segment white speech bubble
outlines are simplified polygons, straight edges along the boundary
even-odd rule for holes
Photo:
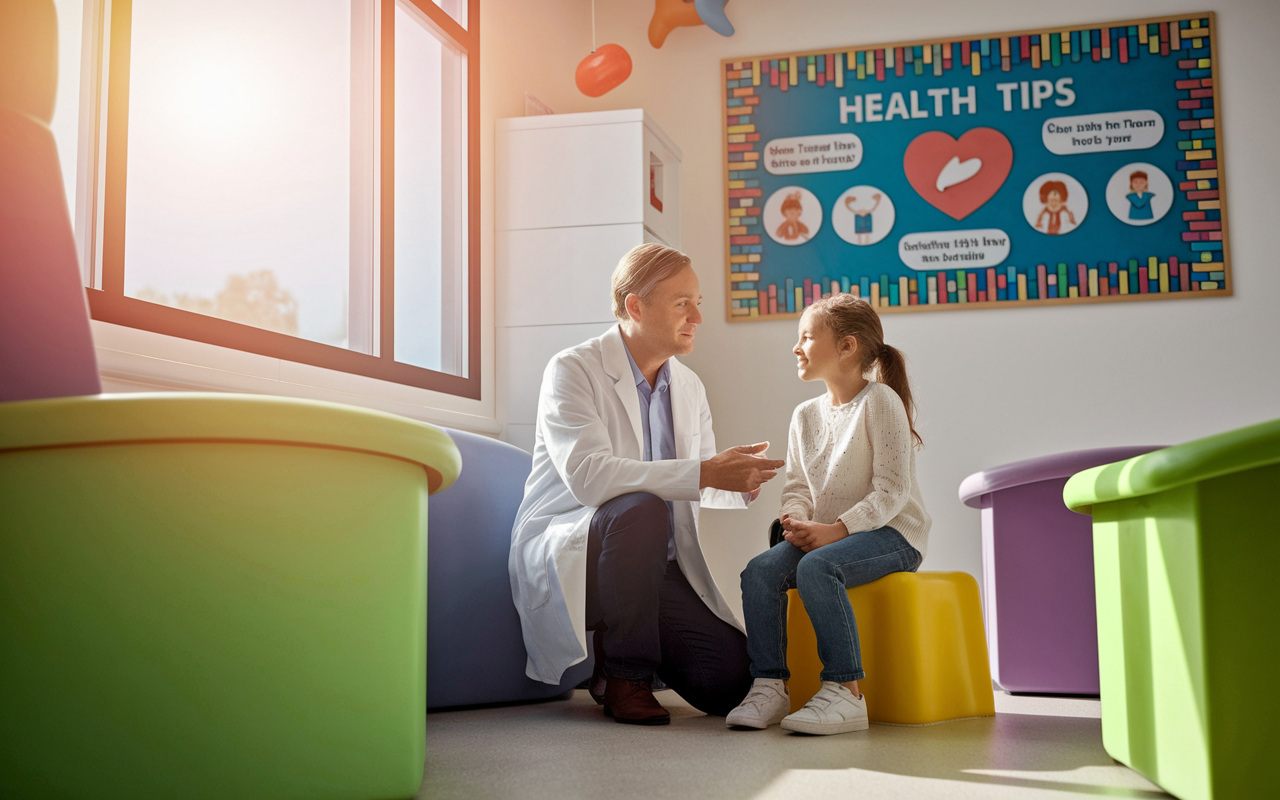
[[[998,229],[977,229],[971,230],[911,233],[903,236],[898,243],[899,256],[903,263],[916,270],[930,270],[998,266],[1004,262],[1010,251],[1010,240],[1008,234]]]
[[[1147,149],[1159,144],[1164,132],[1164,119],[1155,110],[1133,110],[1052,118],[1042,125],[1042,136],[1045,147],[1054,154],[1061,155]]]
[[[851,133],[829,134],[775,139],[768,142],[763,149],[762,158],[766,171],[776,175],[844,171],[856,168],[861,162],[863,155],[863,147],[859,137]]]

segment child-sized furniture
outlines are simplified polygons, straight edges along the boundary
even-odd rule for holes
[[[50,130],[57,70],[57,14],[51,0],[8,0],[0,4],[0,402],[0,798],[388,798],[412,796],[421,782],[424,758],[427,495],[450,486],[460,471],[459,451],[441,430],[400,417],[333,404],[270,397],[187,394],[103,396],[55,143]]]
[[[1003,465],[972,474],[961,483],[958,498],[968,506],[981,509],[984,607],[992,676],[1005,691],[1016,692],[1097,695],[1099,691],[1092,546],[1088,519],[1067,510],[1061,502],[1063,486],[1071,475],[1091,467],[1133,457],[1158,448],[1150,447],[1121,447],[1068,452]]]
[[[8,0],[0,5],[0,402],[99,393],[101,389],[80,267],[54,137],[48,126],[53,117],[58,73],[57,13],[52,0]]]
[[[458,451],[441,429],[387,414],[320,402],[244,395],[141,394],[60,398],[0,404],[0,679],[5,698],[0,728],[0,794],[10,797],[350,798],[409,797],[421,782],[424,752],[427,496],[452,484],[461,469]]]
[[[1063,496],[1070,509],[1092,515],[1097,595],[1103,742],[1107,752],[1182,800],[1202,800],[1274,796],[1276,720],[1280,718],[1280,693],[1275,690],[1275,669],[1280,653],[1275,632],[1280,610],[1280,584],[1275,575],[1280,553],[1280,424],[1276,419],[1082,472],[1068,480]]]
[[[589,647],[586,660],[566,670],[558,686],[532,680],[525,675],[527,656],[512,595],[508,566],[512,527],[531,468],[532,455],[515,446],[482,436],[449,430],[467,468],[452,486],[431,499],[431,536],[428,543],[427,704],[430,709],[545,699],[565,694],[591,675],[594,659]]]
[[[995,715],[994,698],[982,624],[982,615],[977,583],[971,575],[961,572],[893,573],[869,584],[847,590],[857,622],[863,669],[868,676],[858,682],[866,698],[870,721],[906,725],[923,725],[955,719]],[[820,688],[820,663],[814,631],[797,590],[788,591],[787,660],[791,676],[788,684],[793,712],[802,707]]]

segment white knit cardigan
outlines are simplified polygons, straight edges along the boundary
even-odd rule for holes
[[[827,393],[797,406],[790,425],[786,472],[780,515],[828,524],[841,520],[852,535],[890,525],[924,556],[931,520],[924,508],[916,476],[914,445],[904,403],[889,386],[871,381],[858,395],[845,405],[833,406]]]

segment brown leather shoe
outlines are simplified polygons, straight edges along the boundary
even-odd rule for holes
[[[670,723],[670,713],[659,704],[646,682],[636,681],[610,676],[607,680],[604,704],[604,713],[620,723],[642,725],[665,725]]]

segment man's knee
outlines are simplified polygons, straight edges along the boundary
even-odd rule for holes
[[[599,511],[608,513],[613,519],[624,524],[642,523],[652,521],[669,527],[669,509],[665,501],[650,492],[633,492],[613,498],[600,507]]]
[[[622,535],[629,541],[641,546],[645,543],[651,543],[654,548],[666,552],[671,526],[670,512],[666,502],[651,493],[637,492],[619,496],[607,502],[597,511],[598,521],[603,516],[603,535],[608,536]]]
[[[749,691],[752,684],[749,668],[749,659],[745,655],[745,643],[744,652],[741,658],[727,664],[725,669],[720,672],[712,684],[698,687],[698,689],[689,693],[692,697],[685,697],[692,705],[705,713],[715,716],[725,716],[739,704]]]

